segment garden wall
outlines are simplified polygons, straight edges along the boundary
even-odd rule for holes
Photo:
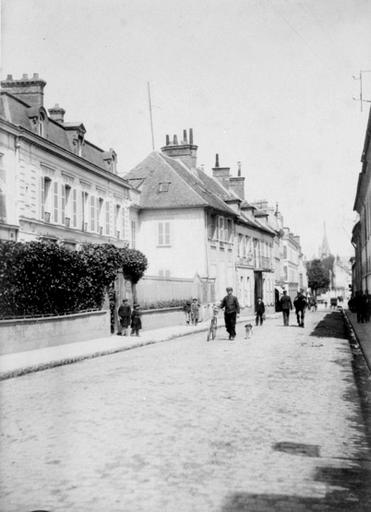
[[[41,348],[83,341],[110,336],[110,316],[109,311],[93,311],[68,315],[36,318],[5,320],[0,320],[0,355],[26,351]]]

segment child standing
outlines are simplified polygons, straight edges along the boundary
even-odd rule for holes
[[[199,311],[200,305],[198,302],[197,298],[193,298],[191,306],[191,321],[193,325],[197,325],[199,320]]]
[[[131,335],[134,335],[139,336],[139,332],[142,327],[141,318],[141,313],[139,304],[134,304],[134,307],[131,316]]]
[[[213,308],[213,313],[210,321],[210,325],[207,337],[207,341],[210,341],[210,336],[215,341],[217,329],[217,320],[219,309],[218,307],[214,305]]]

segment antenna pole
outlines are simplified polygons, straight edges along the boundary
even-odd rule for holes
[[[151,98],[150,83],[148,82],[147,81],[148,98],[149,108],[150,122],[151,132],[152,144],[152,148],[153,152],[155,150],[154,137],[153,125],[152,108]]]
[[[369,103],[371,103],[371,100],[367,99],[364,99],[363,94],[363,74],[366,73],[371,73],[371,70],[360,70],[359,75],[360,76],[353,76],[353,79],[361,81],[360,82],[360,93],[359,98],[353,98],[354,100],[359,101],[360,101],[360,107],[361,113],[363,110],[363,104],[364,102]]]

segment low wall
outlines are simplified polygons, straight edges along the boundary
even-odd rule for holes
[[[0,320],[0,355],[21,352],[41,348],[89,340],[103,337],[110,336],[110,315],[108,311],[94,311],[60,316],[10,320]]]
[[[143,331],[165,327],[185,324],[185,314],[182,307],[177,307],[173,308],[167,308],[148,310],[142,310],[142,325]],[[199,313],[199,321],[201,322],[210,318],[211,312],[211,307],[201,305]]]

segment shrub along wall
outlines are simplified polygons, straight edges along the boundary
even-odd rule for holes
[[[72,251],[53,242],[30,242],[26,243],[6,241],[0,241],[0,318],[11,318],[16,316],[57,315],[92,309],[100,309],[103,303],[105,290],[111,285],[120,269],[135,283],[140,279],[147,265],[147,260],[143,254],[133,249],[119,249],[111,244],[86,244],[78,251]]]

